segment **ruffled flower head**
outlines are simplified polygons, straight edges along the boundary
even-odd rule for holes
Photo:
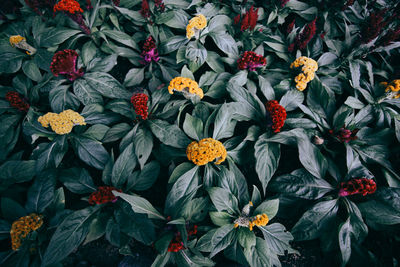
[[[51,126],[52,130],[57,134],[61,135],[71,133],[73,126],[78,125],[86,125],[84,118],[78,113],[69,109],[62,112],[58,114],[49,112],[46,114],[38,118],[38,122],[44,127],[48,127]]]
[[[78,70],[76,68],[76,64],[78,55],[76,51],[69,49],[65,49],[54,54],[50,67],[50,69],[52,72],[54,76],[58,77],[59,74],[64,75],[71,81],[73,81],[78,78],[83,76],[84,74],[83,70],[82,68]]]
[[[280,131],[283,126],[287,116],[285,108],[279,104],[276,100],[271,100],[266,103],[266,109],[268,113],[267,116],[267,121],[268,121],[267,125],[272,128],[272,130],[276,133],[280,132]]]
[[[266,65],[266,58],[261,55],[259,55],[252,51],[247,51],[237,60],[238,66],[238,68],[242,70],[247,69],[251,70],[249,71],[254,71],[256,68],[261,67]]]
[[[79,13],[83,13],[83,11],[80,6],[79,2],[78,2],[74,0],[62,0],[55,4],[53,9],[55,13],[56,12],[58,11],[67,12],[72,14]]]
[[[111,192],[114,190],[120,192],[122,192],[122,190],[114,188],[115,187],[105,186],[99,186],[96,192],[91,193],[91,194],[88,201],[90,205],[99,204],[103,204],[111,202],[114,203],[117,201],[117,197]]]
[[[377,187],[375,181],[371,179],[365,178],[356,178],[340,184],[339,196],[343,197],[358,194],[362,194],[360,195],[365,196],[368,194],[372,194],[376,191]]]
[[[386,94],[385,93],[384,99],[395,99],[400,98],[400,79],[396,79],[398,80],[393,80],[393,81],[389,83],[385,82],[382,82],[381,85],[385,86],[385,90]]]
[[[186,28],[186,35],[188,39],[190,39],[194,36],[202,29],[204,29],[207,25],[207,20],[205,16],[201,14],[198,15],[190,20]]]
[[[340,128],[338,131],[330,130],[329,131],[330,134],[335,136],[339,141],[343,143],[347,143],[349,142],[357,139],[357,137],[356,135],[358,131],[358,129],[352,130],[352,131],[348,129],[344,128]]]
[[[306,89],[308,82],[309,82],[314,79],[315,75],[315,73],[318,69],[318,65],[316,61],[310,58],[308,58],[303,56],[298,58],[290,65],[290,68],[297,68],[301,66],[303,66],[301,70],[303,71],[295,77],[296,87],[299,91],[302,91]]]
[[[219,165],[220,164],[225,161],[227,155],[227,151],[221,142],[216,140],[212,138],[206,138],[199,141],[200,142],[194,141],[187,146],[186,152],[187,158],[195,164],[199,166],[204,165],[215,160],[215,164]]]
[[[307,46],[307,45],[311,40],[314,36],[316,32],[316,17],[314,20],[307,24],[303,30],[296,37],[294,43],[290,44],[288,50],[290,53],[296,49],[304,50]]]
[[[43,223],[43,217],[34,213],[33,213],[29,215],[22,217],[15,221],[13,223],[11,227],[10,233],[11,237],[12,247],[13,250],[18,250],[22,243],[22,240],[27,237],[30,232],[35,231],[41,227]]]
[[[144,43],[141,55],[144,60],[144,62],[142,63],[146,64],[150,63],[152,61],[158,62],[159,60],[159,56],[154,38],[151,36],[149,36]]]
[[[146,94],[142,93],[136,93],[132,95],[131,99],[131,103],[133,104],[135,111],[136,114],[142,118],[142,120],[146,120],[148,116],[148,108],[147,104],[148,100],[148,96]]]
[[[154,3],[155,3],[155,7],[161,12],[163,12],[165,9],[165,3],[164,5],[163,0],[155,0]]]
[[[181,250],[185,249],[184,244],[182,241],[182,237],[180,232],[178,231],[176,232],[175,233],[174,237],[171,241],[168,247],[168,252],[177,252]],[[192,236],[197,234],[197,225],[193,225],[192,227],[189,227],[189,225],[186,226],[187,234],[187,240],[189,240]]]
[[[27,43],[25,37],[23,37],[19,35],[13,35],[15,36],[10,36],[9,40],[10,44],[12,47],[16,47],[18,48],[26,51],[26,54],[31,55],[35,54],[37,50],[31,46]]]
[[[241,21],[241,31],[244,31],[248,29],[253,30],[254,30],[255,27],[257,23],[258,17],[258,8],[254,10],[254,6],[251,6],[249,10],[245,13]],[[234,19],[234,24],[239,24],[241,17],[240,13],[239,15],[238,14]]]
[[[250,212],[250,208],[254,205],[251,201],[242,209],[241,215],[234,221],[234,228],[243,227],[247,227],[251,231],[253,230],[254,226],[258,226],[258,227],[267,225],[269,221],[269,217],[265,213],[256,215],[256,216],[251,217],[249,216]]]
[[[189,78],[181,77],[177,77],[172,80],[171,81],[168,87],[169,94],[173,94],[173,91],[179,91],[183,93],[186,98],[190,98],[190,96],[196,95],[200,97],[200,99],[203,98],[204,94],[202,89],[198,86],[197,82]]]
[[[21,96],[18,92],[12,91],[10,91],[6,93],[5,98],[10,104],[13,107],[21,111],[27,112],[29,110],[30,106]]]

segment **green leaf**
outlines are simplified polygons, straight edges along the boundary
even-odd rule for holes
[[[64,185],[66,187],[72,192],[78,194],[82,194],[91,193],[95,191],[96,191],[96,186],[95,186],[91,177],[87,170],[82,168],[73,168],[69,169],[61,170],[59,179]]]
[[[128,179],[128,177],[132,172],[136,166],[137,162],[136,157],[134,153],[133,143],[131,143],[120,155],[117,160],[116,160],[113,168],[111,180],[113,185],[117,188],[121,188],[126,182]]]
[[[133,211],[137,213],[148,214],[149,218],[160,219],[165,220],[165,218],[154,208],[150,202],[143,198],[135,195],[130,195],[122,193],[115,191],[112,192],[115,196],[120,197],[130,204],[132,208]]]
[[[196,245],[196,249],[203,252],[211,252],[212,248],[211,240],[217,230],[218,229],[213,229],[209,231],[200,238]]]
[[[54,88],[49,92],[49,100],[51,107],[53,111],[59,113],[67,109],[77,110],[79,107],[80,103],[78,98],[73,94],[69,91],[69,86],[58,86]],[[102,101],[101,99],[100,102]]]
[[[74,30],[66,28],[53,28],[49,30],[45,30],[42,34],[39,35],[39,39],[36,41],[39,43],[40,47],[46,47],[46,48],[58,45],[62,43],[71,37],[81,32],[82,31],[76,30]]]
[[[224,103],[220,108],[215,118],[214,125],[213,139],[219,140],[224,138],[228,138],[233,136],[235,127],[237,122],[235,121],[233,117],[235,110],[233,105],[229,103]]]
[[[238,231],[237,236],[237,238],[240,244],[243,248],[247,248],[249,249],[256,245],[256,237],[253,231],[251,231],[246,227],[240,227],[236,230]]]
[[[41,214],[51,204],[54,197],[54,191],[56,183],[56,174],[53,170],[49,170],[38,174],[38,175],[33,184],[28,190],[27,201],[25,205],[25,208],[29,214],[33,212]]]
[[[134,86],[138,85],[143,81],[144,77],[144,68],[133,68],[129,70],[125,77],[124,82],[124,86],[131,87],[129,86]]]
[[[73,86],[74,93],[78,99],[83,103],[81,104],[87,105],[95,103],[103,103],[103,99],[101,95],[89,85],[87,81],[83,79],[78,79],[74,81]],[[63,96],[65,96],[69,93],[66,90]]]
[[[189,60],[196,63],[200,66],[206,61],[207,55],[207,51],[205,47],[199,42],[190,42],[187,46],[186,48],[185,57]]]
[[[0,72],[3,73],[14,73],[18,71],[21,67],[22,65],[23,57],[24,59],[27,55],[23,53],[16,48],[12,48],[8,42],[3,42],[1,43],[0,44]]]
[[[256,166],[255,166],[258,177],[262,185],[264,195],[268,184],[278,167],[279,163],[280,155],[280,145],[276,143],[268,143],[266,140],[268,134],[263,134],[265,135],[260,136],[256,143],[254,148],[255,152]]]
[[[0,181],[3,182],[12,182],[10,181],[17,183],[28,181],[32,179],[35,175],[35,169],[36,161],[32,160],[23,161],[11,160],[3,163],[0,167]]]
[[[64,219],[64,220],[57,228],[51,239],[46,251],[43,257],[42,266],[49,266],[56,263],[61,261],[65,258],[77,248],[84,240],[89,231],[89,227],[92,219],[92,215],[98,210],[98,207],[89,207],[82,210],[75,211]]]
[[[273,88],[271,84],[268,79],[263,77],[264,76],[258,76],[259,82],[259,86],[261,91],[268,101],[269,100],[274,100],[275,98],[275,93]]]
[[[67,139],[65,135],[61,136],[57,136],[51,143],[47,144],[43,151],[39,154],[36,163],[36,171],[40,171],[47,168],[57,168],[61,162],[68,149],[68,144]]]
[[[291,232],[296,240],[300,241],[305,240],[309,240],[317,238],[325,231],[326,231],[332,227],[335,221],[338,209],[338,203],[337,198],[333,200],[323,201],[318,203],[308,210],[303,215],[293,228]]]
[[[280,176],[274,179],[269,188],[273,191],[283,193],[290,196],[303,198],[308,199],[318,199],[322,197],[329,192],[333,191],[335,188],[328,183],[324,180],[311,175],[310,173],[303,169],[298,169],[289,174]]]
[[[157,179],[160,171],[160,164],[156,161],[151,161],[143,167],[143,168],[138,175],[134,175],[128,178],[130,179],[134,178],[134,181],[130,182],[131,184],[132,182],[132,189],[136,190],[137,191],[143,191],[149,189],[154,183]]]
[[[271,261],[270,255],[271,253],[269,248],[264,240],[258,237],[256,239],[256,243],[255,247],[249,248],[245,248],[244,253],[245,256],[248,262],[251,267],[263,266],[270,267],[272,266]]]
[[[124,88],[117,80],[108,73],[96,72],[86,73],[83,78],[86,80],[88,85],[105,97],[113,98],[130,99],[131,93]]]
[[[220,49],[227,54],[235,56],[237,56],[239,55],[238,48],[236,42],[232,36],[226,33],[221,33],[215,34],[217,33],[211,33],[209,36],[213,39],[215,43],[218,47]]]
[[[207,190],[213,203],[215,207],[218,211],[227,211],[231,214],[239,214],[238,201],[236,197],[226,189],[217,187],[212,187]]]
[[[298,252],[291,248],[290,242],[294,239],[291,233],[287,231],[283,225],[279,223],[274,223],[269,225],[260,227],[259,228],[262,232],[267,245],[271,250],[277,254],[282,256],[285,255],[285,250],[289,253],[294,253]]]
[[[114,40],[125,45],[134,49],[135,50],[140,51],[140,49],[138,46],[131,37],[127,34],[123,32],[115,30],[102,30],[101,33],[102,33]]]
[[[80,159],[90,166],[99,169],[103,169],[109,158],[109,154],[101,144],[100,142],[84,137],[73,136],[75,137],[71,140],[75,151],[76,151]]]
[[[179,129],[179,127],[174,124],[172,125],[165,121],[164,121],[156,119],[154,120],[147,121],[147,122],[150,128],[153,133],[160,141],[166,145],[167,145],[178,148],[186,148],[191,142],[189,138]]]
[[[286,110],[287,111],[292,111],[296,109],[304,100],[304,94],[301,92],[297,90],[290,90],[281,98],[280,102],[280,106],[281,104]]]
[[[186,37],[186,36],[177,35],[170,38],[165,42],[160,45],[160,50],[162,54],[168,54],[177,50],[181,47],[187,44],[189,41]]]
[[[185,120],[183,124],[183,129],[186,134],[193,139],[198,140],[202,139],[203,135],[203,121],[200,119],[196,117],[191,116],[188,112],[185,117]]]
[[[208,213],[213,223],[218,226],[223,226],[227,224],[231,224],[233,220],[232,216],[229,213],[225,212],[218,212],[212,211]]]
[[[142,168],[143,170],[144,165],[148,159],[151,154],[153,146],[153,138],[151,133],[147,128],[143,127],[139,127],[133,140],[134,141],[134,145],[135,153],[139,162],[141,170]]]
[[[15,221],[21,217],[28,215],[26,211],[19,203],[14,200],[10,198],[2,197],[1,200],[1,209],[3,218],[5,218],[10,221]]]
[[[235,234],[233,226],[233,224],[229,224],[221,227],[217,229],[213,236],[211,240],[212,250],[209,256],[211,258],[221,251],[222,250],[229,246],[232,242],[234,238]]]
[[[300,161],[305,168],[312,174],[317,177],[323,179],[327,170],[328,166],[326,159],[320,151],[316,146],[312,144],[308,137],[304,136],[303,138],[301,137],[297,138],[298,140],[299,157]]]
[[[345,266],[348,261],[349,261],[351,254],[351,234],[352,228],[350,223],[350,219],[348,218],[339,228],[338,238],[339,240],[339,246],[341,251],[342,259],[342,266]]]
[[[33,61],[34,60],[28,60],[23,63],[22,68],[23,71],[30,79],[35,81],[38,82],[43,79],[40,71],[38,67]]]
[[[359,63],[352,61],[353,62],[349,62],[349,66],[351,75],[352,86],[355,88],[359,88],[360,86],[360,77],[361,79],[360,67]]]
[[[273,219],[277,213],[279,208],[279,200],[278,198],[276,199],[267,200],[262,203],[254,210],[253,214],[257,215],[265,213],[268,216],[269,220]]]

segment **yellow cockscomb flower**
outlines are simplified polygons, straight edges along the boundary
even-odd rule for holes
[[[74,125],[86,125],[84,118],[78,113],[69,109],[62,112],[58,114],[56,113],[52,113],[50,112],[38,118],[38,122],[44,127],[49,127],[49,125],[51,126],[52,130],[56,133],[60,135],[67,134],[71,132]]]
[[[203,99],[204,94],[202,89],[198,86],[197,82],[189,78],[179,77],[177,77],[172,80],[171,81],[168,87],[168,90],[170,94],[174,94],[173,93],[174,90],[183,92],[184,93],[188,93],[192,95],[194,94],[199,96],[201,100],[202,97]]]
[[[258,215],[254,217],[252,221],[250,221],[249,226],[249,230],[252,231],[254,226],[266,226],[268,224],[269,220],[268,215],[264,213],[265,214]]]
[[[205,16],[201,14],[198,15],[190,20],[186,28],[186,35],[188,39],[191,39],[196,33],[196,31],[203,29],[207,26],[207,21]]]
[[[310,58],[308,58],[303,56],[298,58],[290,65],[290,68],[297,68],[303,65],[302,69],[302,73],[301,73],[295,77],[296,87],[299,91],[302,91],[306,89],[307,85],[307,83],[314,79],[315,75],[315,73],[318,69],[318,65],[316,61]]]
[[[29,215],[22,217],[17,220],[13,222],[10,232],[12,244],[12,248],[13,250],[17,250],[21,245],[23,240],[29,233],[38,229],[42,226],[43,222],[43,217],[34,213],[33,213]]]
[[[186,154],[189,160],[195,164],[200,166],[216,160],[215,164],[219,164],[225,161],[227,155],[227,151],[221,142],[216,140],[212,138],[205,138],[198,142],[194,141],[188,146],[186,150]]]
[[[15,36],[10,36],[9,41],[12,47],[16,47],[25,50],[28,55],[32,55],[36,53],[36,49],[31,46],[26,42],[26,38],[19,35],[13,35]]]

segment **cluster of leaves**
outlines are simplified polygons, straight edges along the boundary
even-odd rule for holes
[[[157,255],[152,266],[162,266],[171,263],[181,266],[214,266],[217,253],[246,266],[281,266],[279,256],[298,252],[291,247],[291,242],[318,239],[329,260],[338,264],[374,264],[384,258],[393,264],[395,255],[388,250],[384,256],[371,244],[370,232],[383,233],[398,241],[400,237],[400,160],[400,98],[388,98],[381,83],[400,79],[399,65],[400,7],[395,1],[283,1],[123,0],[119,1],[103,0],[81,1],[84,29],[62,11],[53,14],[52,1],[20,1],[20,7],[2,11],[0,43],[0,180],[1,204],[0,237],[9,243],[0,254],[0,266],[56,266],[81,245],[103,237],[123,255],[131,255],[132,240],[152,247]],[[188,144],[210,137],[222,142],[227,151],[227,159],[221,164],[195,165],[187,159],[185,152]],[[70,108],[84,116],[86,125],[75,126],[70,134],[58,135],[38,122],[38,117],[49,112],[59,113]],[[61,74],[55,77],[50,67],[54,53],[70,48],[78,53],[77,69],[83,69],[84,75],[73,80]],[[43,225],[25,238],[17,251],[11,250],[10,232],[13,221],[32,213],[43,215]],[[319,70],[303,92],[297,90],[294,81],[296,74],[289,65],[301,55],[317,60]],[[205,93],[202,99],[168,92],[168,83],[177,76],[194,79]],[[365,196],[359,194],[346,196],[338,194],[341,184],[357,178],[372,178],[377,187],[376,192]],[[277,133],[271,129],[265,104],[274,99],[286,110],[287,116],[283,128]],[[266,64],[254,70],[239,70],[237,62],[244,51],[252,51],[266,58]],[[252,216],[267,214],[269,225],[256,227],[252,232],[248,227],[235,227],[235,221],[242,216],[247,207]],[[117,201],[90,205],[88,199],[101,186],[109,186]],[[199,14],[206,16],[207,26],[189,40],[185,31],[190,19]],[[130,99],[137,92],[148,95],[146,115],[136,113]],[[31,56],[19,48],[10,46],[9,37],[21,35],[36,51]],[[150,35],[154,39],[158,55],[156,60],[144,61],[143,46]],[[25,110],[17,109],[6,97],[9,91],[17,92],[30,107]],[[179,242],[179,249],[170,249],[173,242]]]

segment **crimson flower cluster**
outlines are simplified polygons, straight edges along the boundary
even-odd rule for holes
[[[343,196],[341,197],[348,196],[357,194],[361,194],[364,196],[368,195],[366,194],[371,194],[375,192],[377,188],[375,181],[371,179],[363,178],[356,178],[340,184],[339,196]]]
[[[296,49],[304,50],[307,46],[307,45],[311,40],[314,36],[316,32],[316,17],[314,20],[307,24],[303,30],[296,37],[293,43],[289,45],[288,50],[289,52],[293,52]]]
[[[117,197],[111,192],[114,190],[120,192],[122,192],[122,190],[114,188],[115,187],[105,186],[99,186],[96,192],[91,193],[91,194],[88,201],[90,205],[98,204],[102,204],[110,202],[114,203],[117,201]]]
[[[85,23],[82,15],[83,11],[80,6],[79,2],[78,2],[74,0],[62,0],[55,4],[54,7],[54,12],[58,12],[56,11],[62,12],[65,14],[78,24],[78,25],[82,30],[84,32],[88,35],[92,34],[91,33],[90,29],[87,27]]]
[[[285,108],[279,104],[276,100],[271,100],[266,103],[266,108],[268,113],[267,117],[268,123],[267,125],[272,128],[275,133],[278,133],[283,126],[287,116]]]
[[[76,70],[76,63],[78,55],[76,51],[69,49],[65,49],[54,54],[50,67],[51,72],[57,77],[59,74],[64,75],[71,81],[73,81],[78,78],[83,76],[84,74],[83,69]]]
[[[179,231],[175,233],[175,236],[171,241],[168,247],[168,252],[177,252],[183,249],[185,249],[184,244],[182,241],[181,233]],[[196,235],[197,233],[197,225],[193,225],[193,226],[194,227],[190,228],[187,226],[186,225],[187,233],[187,240],[189,240],[191,236]]]
[[[159,11],[163,12],[165,10],[165,6],[163,2],[163,0],[155,0],[154,3],[155,1],[155,6]]]
[[[387,11],[387,9],[384,9],[378,12],[371,13],[370,17],[368,18],[368,22],[362,30],[361,34],[362,42],[362,43],[366,44],[370,42],[374,39],[379,36],[379,34],[385,29],[383,28],[387,26],[387,23],[384,18],[384,15]]]
[[[237,60],[238,66],[238,68],[242,70],[247,69],[251,70],[249,71],[254,71],[256,68],[261,67],[266,65],[266,58],[261,55],[259,55],[252,51],[245,51],[243,55]]]
[[[146,94],[142,93],[136,93],[132,95],[131,99],[131,103],[133,104],[135,111],[135,113],[139,116],[144,120],[146,120],[148,117],[148,108],[147,104],[148,100],[148,96]]]
[[[352,131],[345,128],[342,128],[335,132],[334,130],[329,130],[329,133],[339,139],[340,142],[344,143],[348,143],[349,141],[356,140],[357,138],[356,133],[357,135],[358,129],[352,130]]]
[[[151,36],[149,36],[144,43],[141,55],[144,60],[143,64],[147,64],[151,62],[152,60],[156,62],[160,61],[159,60],[159,57],[156,44],[154,38]]]
[[[147,0],[142,0],[142,3],[140,13],[143,17],[147,19],[148,18],[150,17],[150,13],[149,4]]]
[[[10,104],[13,107],[21,111],[27,112],[29,110],[30,106],[21,96],[18,92],[14,91],[10,91],[6,93],[5,98]]]
[[[241,18],[241,14],[237,15],[234,19],[234,25],[239,24],[240,20],[241,20],[241,31],[244,31],[248,29],[253,30],[254,30],[255,27],[258,19],[258,7],[255,11],[254,6],[251,6],[249,10],[245,13],[243,17],[242,16]]]

